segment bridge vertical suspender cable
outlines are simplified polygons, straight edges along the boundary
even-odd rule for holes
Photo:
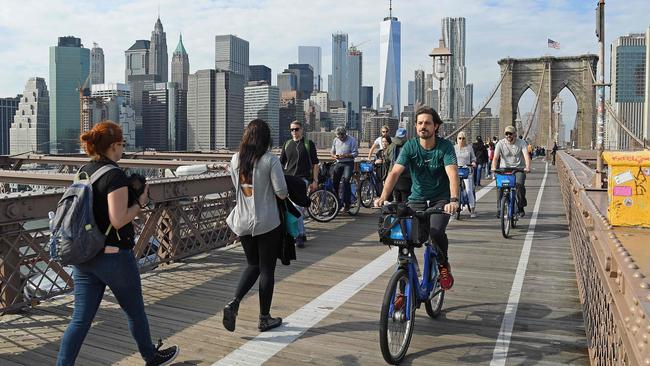
[[[606,100],[605,103],[606,108],[610,115],[614,120],[634,141],[638,143],[641,147],[646,148],[645,142],[639,138],[631,131],[629,129],[618,117],[615,112],[614,112],[610,102]],[[595,85],[596,81],[595,76],[591,67],[589,69],[592,79],[592,80]]]
[[[532,113],[529,118],[528,125],[525,133],[523,136],[523,140],[527,139],[529,133],[533,123],[534,117],[537,112],[538,105],[539,103],[540,95],[546,75],[548,63],[544,63],[544,69],[538,90],[537,91],[535,102],[532,112]]]
[[[501,76],[501,78],[496,86],[493,90],[488,99],[484,102],[482,106],[468,121],[464,123],[455,130],[449,134],[443,137],[448,139],[454,136],[475,120],[478,116],[492,99],[501,85],[505,77],[510,69],[510,64],[508,64],[507,68]]]

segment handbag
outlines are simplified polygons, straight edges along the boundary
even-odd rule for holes
[[[286,232],[294,238],[297,238],[299,234],[299,228],[298,224],[299,220],[299,217],[294,216],[286,207],[286,202],[285,205],[284,212],[285,218],[284,223]]]

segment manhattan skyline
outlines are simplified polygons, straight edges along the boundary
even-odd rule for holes
[[[124,53],[137,39],[149,39],[160,9],[160,18],[173,48],[180,33],[192,61],[190,72],[214,67],[214,35],[233,34],[250,42],[250,64],[263,64],[272,68],[273,80],[288,64],[298,62],[298,45],[320,46],[322,50],[322,76],[331,73],[331,34],[340,31],[348,33],[350,45],[365,42],[360,48],[363,53],[363,85],[373,86],[376,94],[379,89],[379,27],[388,10],[388,1],[354,1],[344,6],[310,3],[298,8],[283,0],[257,1],[241,1],[234,5],[224,1],[197,1],[180,3],[170,1],[102,2],[52,1],[44,4],[33,1],[10,1],[3,4],[4,12],[0,16],[0,56],[4,61],[0,73],[0,96],[12,96],[22,92],[26,81],[33,76],[48,78],[48,48],[56,43],[57,37],[71,35],[81,38],[85,47],[91,48],[94,41],[100,44],[105,54],[105,82],[124,82]],[[393,13],[402,23],[401,105],[406,105],[407,83],[417,68],[431,73],[431,59],[427,56],[441,35],[441,18],[446,17],[465,17],[467,21],[467,81],[475,84],[474,106],[478,106],[499,79],[498,59],[508,57],[563,56],[598,52],[594,31],[594,9],[597,1],[545,0],[518,1],[510,0],[490,0],[460,1],[445,0],[434,3],[426,1],[393,1]],[[606,64],[609,60],[609,45],[616,37],[633,32],[642,32],[648,25],[647,14],[650,10],[650,2],[643,0],[616,2],[611,0],[606,3]],[[562,43],[560,50],[546,48],[546,37]],[[39,27],[25,27],[22,19],[28,18]],[[322,89],[327,90],[327,78],[323,77]],[[285,19],[292,19],[290,30],[286,26]]]

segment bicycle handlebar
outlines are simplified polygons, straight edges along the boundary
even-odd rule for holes
[[[414,216],[420,218],[426,218],[432,214],[441,214],[452,215],[444,211],[444,208],[440,207],[430,207],[424,210],[414,210],[408,207],[402,203],[403,208],[398,208],[400,203],[390,202],[392,203],[385,203],[383,207],[381,207],[383,214],[384,210],[385,210],[391,213],[401,213],[398,211],[402,211],[400,216]],[[403,210],[408,209],[408,215],[405,215]]]
[[[515,167],[511,168],[501,168],[493,170],[491,171],[498,174],[506,174],[520,172],[525,172],[525,170],[521,168],[518,168]]]

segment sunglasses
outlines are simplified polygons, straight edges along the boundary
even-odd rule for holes
[[[467,138],[463,137],[458,137],[459,140],[464,140]]]
[[[506,132],[505,134],[506,136],[510,136],[514,134],[511,132]]]
[[[121,145],[123,147],[127,147],[128,145],[129,144],[125,141],[121,142],[117,142],[116,144]]]
[[[300,130],[300,128],[290,128],[290,131],[295,132]]]
[[[388,131],[386,130],[382,130],[381,133],[388,133]]]

